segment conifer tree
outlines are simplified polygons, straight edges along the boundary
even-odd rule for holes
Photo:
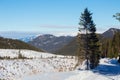
[[[120,20],[120,13],[116,13],[116,14],[112,16],[115,17],[119,22]]]
[[[115,57],[117,57],[120,50],[120,32],[116,32],[112,40],[112,45],[114,52],[113,50],[114,56]]]
[[[76,66],[80,65],[81,64],[81,60],[82,62],[85,58],[84,52],[85,53],[84,49],[83,45],[84,47],[84,42],[85,42],[83,38],[82,37],[83,35],[79,33],[78,33],[77,37],[77,41],[78,45],[77,43],[78,48],[76,53],[78,54],[76,54],[77,62]]]
[[[79,31],[84,30],[85,32],[84,37],[83,37],[85,42],[83,48],[84,46],[85,54],[85,58],[88,62],[88,59],[90,61],[91,69],[95,68],[98,64],[99,62],[99,50],[98,41],[99,41],[95,32],[96,32],[96,28],[94,23],[92,19],[92,13],[90,13],[90,10],[89,12],[87,8],[83,11],[85,12],[81,14],[80,21],[79,25],[83,27],[84,28],[79,28]]]
[[[94,32],[96,32],[96,28],[95,25],[91,19],[91,21],[90,24],[91,22],[89,29],[90,33],[89,34],[89,44],[88,42],[90,53],[90,58],[91,66],[90,66],[92,69],[96,67],[98,65],[99,61],[99,52],[100,54],[99,49],[99,45],[98,41],[99,41],[96,33]]]

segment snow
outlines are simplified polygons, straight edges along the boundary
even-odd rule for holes
[[[105,59],[100,59],[100,63],[98,67],[96,69],[90,70],[79,70],[64,72],[58,72],[56,73],[57,72],[47,73],[39,74],[30,76],[26,76],[21,80],[120,80],[120,65],[118,64],[116,59],[103,58]]]
[[[76,64],[75,57],[69,56],[56,55],[49,53],[42,52],[38,52],[30,50],[25,50],[7,49],[0,49],[0,57],[3,57],[8,56],[13,59],[0,59],[0,80],[120,80],[120,65],[117,61],[117,59],[112,59],[106,58],[100,59],[100,62],[97,68],[90,70],[86,70],[82,69],[78,70],[74,70],[74,65]],[[31,59],[14,59],[14,57],[17,58],[19,53],[29,58],[33,58]],[[84,61],[80,68],[85,67],[86,61]]]
[[[29,76],[24,77],[22,80],[63,80],[69,77],[70,76],[77,74],[75,73],[71,71],[72,72],[53,72],[55,73],[51,72],[45,73],[35,75]]]
[[[5,56],[12,58],[10,59],[0,59],[0,80],[2,79],[9,80],[25,80],[20,78],[24,78],[22,77],[26,76],[24,77],[29,76],[40,74],[46,73],[61,72],[70,71],[74,69],[75,61],[74,57],[68,56],[56,55],[49,53],[42,52],[38,52],[30,50],[24,50],[8,49],[0,49],[0,57],[7,57]],[[17,58],[19,54],[21,54],[28,58],[33,58],[31,59],[16,59],[16,56]]]
[[[56,56],[56,55],[50,53],[40,52],[30,50],[18,49],[0,49],[0,56],[3,57],[9,56],[9,57],[13,58],[18,57],[18,55],[19,53],[25,56],[26,57],[31,58],[29,57],[34,58],[42,58],[40,57],[45,58]]]
[[[80,68],[80,69],[85,70],[89,69],[88,70],[90,69],[90,63],[89,59],[87,63],[87,60],[84,60]],[[88,63],[88,67],[87,65]]]
[[[72,76],[69,78],[65,80],[110,80],[106,77],[98,74],[96,74],[91,71],[81,71],[76,75]]]
[[[99,65],[96,69],[90,70],[81,70],[76,72],[79,74],[71,76],[67,79],[64,80],[120,80],[120,64],[116,62],[118,61],[115,59],[103,58],[105,59],[100,59],[100,64]]]

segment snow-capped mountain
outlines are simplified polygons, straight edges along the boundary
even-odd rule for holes
[[[61,48],[70,42],[74,37],[70,36],[60,36],[58,37],[53,35],[47,34],[43,35],[41,35],[33,39],[32,41],[28,42],[30,44],[38,48],[40,48],[48,52],[54,52],[59,49]]]
[[[20,40],[24,42],[29,42],[33,40],[33,39],[37,37],[35,36],[31,36],[27,37],[17,39]]]

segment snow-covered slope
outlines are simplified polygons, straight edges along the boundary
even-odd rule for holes
[[[2,80],[6,79],[4,80],[16,80],[21,79],[25,76],[27,76],[34,75],[40,73],[38,74],[42,73],[40,74],[47,72],[47,73],[50,72],[58,72],[69,71],[74,69],[75,61],[74,57],[68,56],[55,55],[48,53],[38,52],[30,50],[20,50],[4,49],[0,49],[0,57],[9,57],[12,59],[0,59],[0,80],[2,79]],[[16,59],[19,55],[20,54],[28,58],[31,58],[29,59]]]
[[[67,72],[59,72],[55,73],[57,72],[50,73],[46,73],[38,74],[30,76],[26,76],[23,78],[21,79],[24,80],[120,80],[120,64],[118,64],[116,59],[111,59],[103,58],[105,59],[101,59],[100,62],[99,66],[95,69],[91,70],[78,70]]]
[[[0,49],[0,58],[3,57],[9,56],[12,59],[0,59],[0,80],[120,80],[120,65],[117,61],[116,59],[110,59],[106,58],[100,59],[100,63],[98,67],[96,69],[90,70],[78,70],[72,71],[74,70],[74,66],[76,62],[74,57],[70,56],[52,55],[54,54],[39,52],[28,50],[22,50]],[[29,59],[15,59],[17,58],[19,54],[21,54],[26,57]]]
[[[40,52],[35,51],[31,50],[19,49],[0,49],[0,56],[3,57],[7,57],[7,56],[11,58],[14,58],[18,57],[19,54],[21,54],[26,57],[29,58],[35,58],[33,59],[38,58],[45,58],[57,56],[55,55],[50,53]]]

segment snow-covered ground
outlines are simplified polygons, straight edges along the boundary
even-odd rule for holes
[[[0,80],[120,80],[120,65],[117,61],[116,59],[112,59],[106,58],[100,59],[100,63],[98,67],[96,69],[90,70],[73,70],[76,63],[75,58],[70,56],[66,56],[56,55],[48,53],[39,52],[28,50],[18,50],[4,49],[0,49],[0,56],[5,57],[5,56],[9,56],[13,59],[1,59],[0,62]],[[17,58],[19,53],[25,56],[26,57],[31,58],[33,59],[14,59],[14,57]]]
[[[9,57],[12,59],[0,59],[0,80],[2,79],[9,80],[16,80],[20,79],[21,80],[25,80],[21,78],[23,78],[24,77],[34,75],[46,73],[61,72],[70,71],[74,69],[75,61],[74,57],[68,56],[55,55],[53,54],[42,52],[38,52],[30,50],[22,50],[6,49],[0,49],[0,57]],[[17,58],[19,54],[21,54],[25,57],[29,58],[31,59],[15,59]]]
[[[24,80],[120,80],[120,65],[118,64],[116,59],[112,59],[104,58],[105,59],[101,59],[100,62],[99,66],[95,69],[91,70],[78,70],[66,72],[59,72],[55,73],[57,72],[49,73],[44,73],[30,76],[26,76],[23,78],[21,79]]]
[[[84,71],[86,70],[75,71],[78,73],[75,75],[73,75],[66,79],[64,80],[120,80],[120,65],[117,61],[116,59],[112,59],[104,58],[105,59],[101,59],[100,62],[99,66],[95,69],[94,70]]]

